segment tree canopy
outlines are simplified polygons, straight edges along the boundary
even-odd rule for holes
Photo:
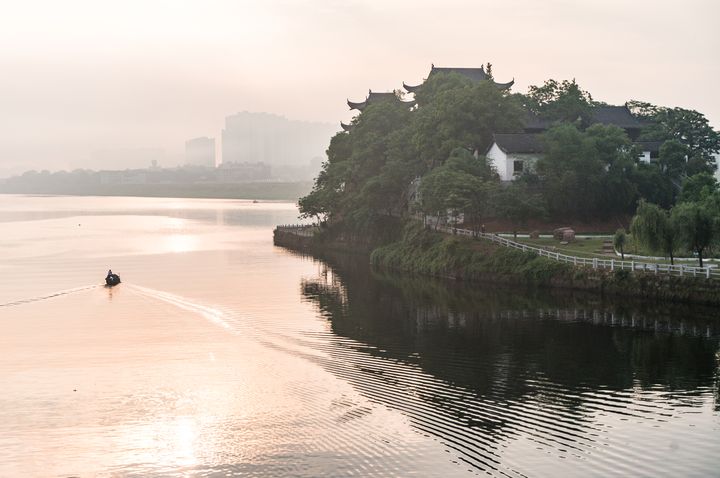
[[[720,133],[712,128],[705,116],[697,111],[678,107],[662,107],[639,101],[632,101],[627,104],[632,112],[646,121],[646,125],[643,129],[640,139],[648,141],[669,141],[673,140],[684,146],[683,152],[686,158],[682,172],[688,175],[692,175],[703,172],[713,172],[718,168],[713,155],[720,152]]]
[[[548,79],[542,86],[529,86],[527,105],[531,111],[547,119],[558,121],[573,122],[580,120],[581,124],[586,125],[590,122],[591,107],[595,104],[590,93],[584,90],[576,83],[575,78],[571,81],[565,80],[559,82],[553,79]]]
[[[674,264],[674,255],[678,248],[680,241],[676,217],[672,216],[666,211],[654,204],[641,200],[639,204],[635,215],[632,221],[630,230],[634,238],[642,247],[651,252],[662,254],[670,258],[672,264]]]
[[[495,131],[512,131],[521,127],[523,111],[521,104],[516,98],[498,89],[490,82],[472,82],[461,75],[440,73],[429,78],[416,94],[417,109],[411,111],[401,102],[385,101],[369,104],[353,121],[351,131],[339,133],[332,139],[327,152],[328,158],[315,182],[313,190],[299,202],[301,214],[308,217],[341,219],[354,227],[361,227],[381,215],[401,215],[408,209],[409,185],[415,177],[423,176],[448,162],[447,167],[438,171],[428,184],[438,180],[443,185],[454,184],[455,197],[465,197],[470,186],[461,184],[463,178],[477,185],[493,176],[487,163],[473,157],[470,151],[485,148],[490,142]]]
[[[322,220],[340,221],[358,231],[382,217],[400,217],[415,209],[430,215],[461,217],[477,225],[492,216],[510,219],[516,228],[523,226],[531,216],[566,220],[607,218],[637,213],[632,231],[647,248],[673,256],[677,248],[686,247],[701,255],[715,240],[720,214],[720,191],[711,173],[715,169],[713,154],[720,151],[720,134],[712,129],[703,115],[688,109],[662,107],[635,101],[627,105],[644,124],[640,139],[661,141],[658,160],[648,163],[640,162],[638,147],[620,127],[592,123],[592,109],[600,104],[574,80],[547,80],[543,85],[530,87],[527,95],[513,94],[496,87],[492,81],[474,81],[456,73],[436,73],[415,92],[415,107],[393,100],[371,102],[353,121],[351,131],[338,133],[331,139],[326,160],[310,194],[299,200],[301,215]],[[502,184],[486,158],[475,154],[486,150],[497,132],[521,132],[529,112],[552,124],[541,137],[545,152],[512,184]],[[702,227],[709,227],[711,242],[700,240]],[[411,205],[416,192],[420,200]],[[690,239],[692,227],[698,232]],[[651,240],[647,234],[661,235]]]

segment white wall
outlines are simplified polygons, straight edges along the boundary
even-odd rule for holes
[[[506,181],[513,180],[512,163],[508,161],[508,157],[505,152],[503,152],[495,142],[489,150],[485,156],[491,160],[491,165],[495,168],[499,175],[501,180]]]

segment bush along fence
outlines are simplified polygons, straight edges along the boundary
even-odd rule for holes
[[[303,237],[312,237],[318,229],[317,226],[313,225],[291,224],[281,225],[276,226],[276,231],[293,234]]]
[[[673,265],[660,263],[596,258],[584,258],[558,253],[516,242],[491,233],[485,233],[464,229],[448,227],[442,227],[437,229],[449,234],[453,234],[492,241],[503,246],[536,253],[541,256],[557,261],[572,264],[578,266],[586,266],[594,269],[627,270],[633,272],[640,272],[678,276],[699,277],[720,280],[720,270],[712,266],[700,267],[684,265]]]
[[[492,233],[483,233],[465,229],[439,226],[437,230],[445,233],[487,240],[503,246],[517,249],[527,252],[532,252],[555,261],[581,266],[590,267],[594,269],[625,270],[629,272],[641,272],[659,275],[683,276],[720,280],[720,270],[713,266],[700,267],[685,265],[673,265],[661,263],[638,261],[626,261],[613,259],[591,258],[586,258],[568,255],[516,242]],[[276,238],[279,234],[288,234],[306,238],[312,237],[319,228],[315,225],[290,224],[276,226]]]

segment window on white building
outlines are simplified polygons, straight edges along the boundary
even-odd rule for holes
[[[513,163],[513,173],[514,175],[518,175],[522,174],[524,165],[524,162],[521,160],[515,160]]]

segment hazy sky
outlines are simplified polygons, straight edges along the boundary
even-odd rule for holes
[[[93,150],[117,148],[162,148],[170,155],[181,153],[185,139],[205,135],[218,137],[225,116],[241,110],[274,112],[295,119],[330,122],[351,119],[345,99],[362,100],[369,89],[390,90],[423,80],[433,62],[439,66],[476,66],[491,61],[497,81],[516,80],[514,91],[525,92],[530,84],[541,84],[546,78],[567,79],[574,78],[598,100],[620,104],[630,99],[641,99],[660,105],[689,107],[704,112],[716,128],[720,128],[720,3],[716,0],[667,1],[663,0],[376,0],[152,1],[41,1],[3,2],[0,18],[0,174],[34,168],[62,169],[89,165]]]

